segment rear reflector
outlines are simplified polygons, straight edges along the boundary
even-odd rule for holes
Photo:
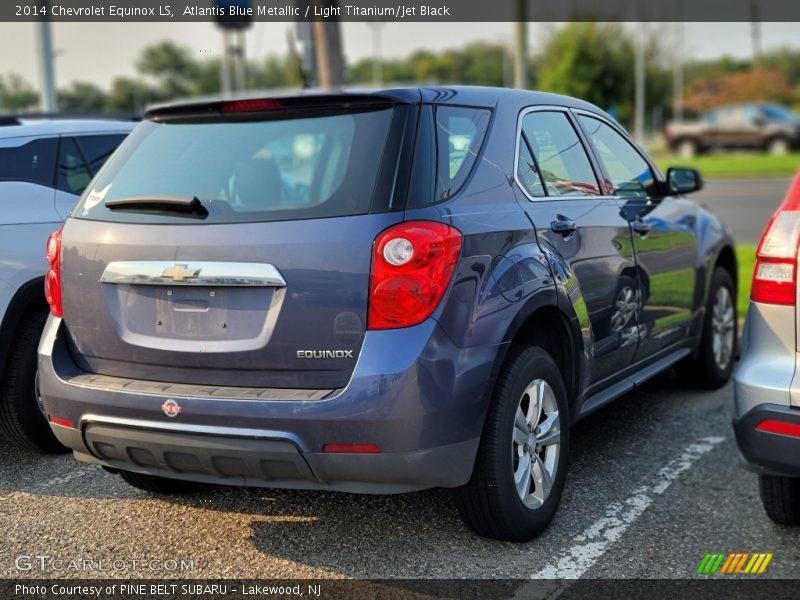
[[[372,444],[324,444],[322,450],[324,453],[362,453],[366,454],[379,453],[381,452],[380,448],[376,445]]]
[[[761,422],[756,426],[756,430],[759,431],[795,437],[800,437],[800,424],[769,419]]]
[[[220,104],[220,112],[227,114],[234,113],[255,112],[280,109],[285,108],[282,103],[273,99],[263,99],[254,99],[227,101]]]
[[[62,426],[72,428],[74,429],[75,427],[72,421],[68,419],[57,417],[51,415],[47,417],[51,423]]]

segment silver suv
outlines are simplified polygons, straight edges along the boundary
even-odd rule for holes
[[[797,316],[798,246],[800,242],[800,175],[797,175],[784,201],[768,223],[758,247],[752,284],[751,299],[743,335],[743,355],[735,376],[735,396],[736,414],[734,425],[737,441],[745,466],[758,473],[762,503],[769,517],[780,524],[800,525],[800,373],[797,368],[800,363],[800,347]]]
[[[36,349],[48,310],[43,290],[43,279],[48,266],[42,252],[48,234],[64,220],[95,173],[135,125],[131,122],[103,120],[22,120],[12,117],[0,117],[0,429],[14,445],[50,452],[65,451],[52,434],[38,407],[36,389]]]

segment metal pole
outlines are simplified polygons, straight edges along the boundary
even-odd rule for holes
[[[230,62],[230,39],[229,41],[230,32],[226,29],[222,29],[223,47],[223,54],[221,64],[221,78],[222,94],[227,96],[231,94],[232,88]]]
[[[57,112],[58,109],[57,104],[54,63],[54,55],[52,45],[51,24],[47,18],[43,17],[38,24],[38,33],[41,85],[42,90],[41,99],[41,106],[43,111],[49,113]]]
[[[679,121],[683,120],[683,74],[684,62],[683,46],[684,42],[683,33],[683,23],[679,21],[675,23],[676,29],[676,40],[674,56],[673,85],[673,119]]]
[[[338,19],[332,18],[325,21],[314,21],[312,27],[315,50],[315,61],[317,69],[317,81],[320,87],[327,89],[339,87],[343,84],[344,71],[339,24]],[[322,7],[331,8],[338,6],[337,0],[315,0],[315,4]]]
[[[246,89],[246,64],[245,41],[245,32],[241,30],[234,31],[235,49],[234,61],[235,69],[235,86],[237,93]]]
[[[527,59],[528,55],[527,42],[526,0],[516,0],[515,7],[515,14],[516,22],[514,28],[515,55],[514,66],[514,87],[522,89],[527,88]]]
[[[637,23],[637,29],[635,53],[635,103],[634,126],[634,135],[637,142],[641,144],[644,140],[645,91],[645,23],[640,20]]]
[[[373,54],[372,67],[372,78],[374,86],[379,86],[383,83],[382,60],[382,52],[381,27],[385,24],[380,22],[372,22],[368,24],[372,29]]]
[[[759,68],[762,53],[761,44],[760,10],[759,0],[751,0],[750,8],[751,10],[751,28],[752,50],[753,55],[752,62],[753,68]]]

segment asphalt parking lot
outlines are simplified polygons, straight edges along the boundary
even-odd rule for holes
[[[27,454],[3,445],[0,454],[0,577],[75,577],[298,578],[302,577],[439,578],[691,578],[706,552],[772,552],[775,556],[762,577],[792,577],[800,560],[800,531],[772,525],[761,509],[755,476],[738,467],[731,425],[732,387],[710,393],[691,390],[669,372],[585,419],[574,428],[570,472],[563,502],[553,524],[541,538],[523,546],[476,538],[461,525],[448,491],[440,490],[390,497],[361,496],[332,493],[212,488],[198,494],[172,499],[156,498],[131,487],[97,467],[77,463],[69,456],[55,457]],[[161,561],[151,569],[138,566],[109,571],[59,572],[57,561]],[[44,572],[34,560],[29,571],[18,556],[49,555]],[[163,571],[167,560],[191,562],[191,569]]]

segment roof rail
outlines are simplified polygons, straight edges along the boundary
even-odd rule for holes
[[[141,121],[141,115],[135,113],[121,112],[110,112],[106,113],[96,112],[85,112],[77,111],[75,112],[32,112],[0,114],[0,126],[20,125],[23,120],[28,119],[33,120],[40,119],[57,120],[80,119],[92,119],[122,121]]]

